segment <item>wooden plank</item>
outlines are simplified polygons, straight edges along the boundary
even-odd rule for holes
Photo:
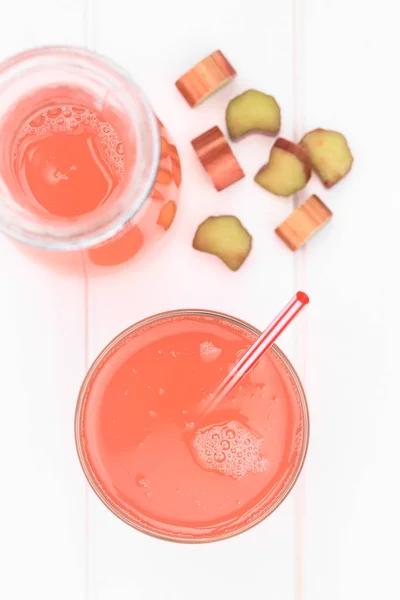
[[[397,306],[397,262],[395,241],[400,210],[396,181],[400,127],[397,115],[400,96],[396,79],[386,67],[388,58],[400,53],[396,4],[384,0],[379,6],[372,3],[359,4],[338,0],[306,0],[299,14],[304,28],[298,49],[302,55],[300,135],[316,127],[336,128],[346,135],[355,157],[353,171],[341,182],[328,191],[315,179],[308,185],[307,194],[317,193],[334,213],[330,226],[307,244],[299,268],[311,297],[308,319],[308,346],[305,377],[310,402],[312,427],[310,448],[305,475],[303,534],[304,577],[301,598],[308,600],[346,600],[356,598],[400,597],[400,585],[397,573],[397,549],[400,532],[400,484],[397,475],[400,372],[397,365],[400,322]]]
[[[2,400],[2,425],[0,439],[0,459],[2,478],[0,502],[0,545],[1,571],[0,596],[12,600],[27,598],[45,600],[83,600],[85,591],[85,485],[76,456],[73,434],[73,419],[76,396],[84,371],[84,289],[82,276],[73,277],[45,266],[2,235],[0,239],[0,299],[1,363],[0,396]],[[80,0],[37,0],[33,3],[18,1],[4,4],[0,24],[0,60],[31,46],[68,42],[84,44],[84,28],[83,9]]]
[[[273,141],[260,135],[232,146],[248,177],[220,194],[214,190],[191,148],[190,140],[215,124],[225,131],[224,112],[228,99],[247,88],[256,87],[279,97],[284,118],[282,136],[292,136],[292,17],[290,0],[260,2],[249,0],[246,11],[241,3],[206,0],[193,12],[193,6],[179,1],[141,4],[139,13],[136,5],[117,0],[111,4],[106,0],[99,0],[93,10],[92,44],[95,49],[109,56],[126,68],[149,96],[160,118],[166,123],[177,143],[183,162],[183,184],[181,209],[165,243],[141,261],[104,274],[94,273],[91,280],[91,358],[122,328],[149,314],[168,309],[188,307],[209,308],[228,312],[262,327],[293,293],[293,257],[274,233],[274,229],[293,209],[292,201],[272,197],[252,183],[252,177],[267,159]],[[106,600],[116,594],[120,600],[139,599],[187,600],[188,594],[192,600],[228,595],[233,600],[264,592],[275,600],[286,600],[294,596],[295,578],[294,504],[293,496],[268,520],[249,533],[224,543],[196,547],[178,546],[145,537],[121,523],[91,494],[90,501],[90,536],[89,575],[91,599]],[[254,249],[242,269],[232,274],[218,259],[193,251],[191,242],[198,224],[211,214],[236,214],[254,237]],[[219,47],[239,73],[232,83],[194,110],[190,109],[174,86],[174,81],[198,61]],[[283,345],[289,353],[292,348],[293,336],[288,333]]]

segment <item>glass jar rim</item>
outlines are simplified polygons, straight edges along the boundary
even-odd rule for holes
[[[126,200],[122,208],[120,202],[113,202],[112,214],[99,219],[89,217],[83,226],[82,224],[64,225],[50,232],[51,227],[22,224],[24,216],[30,214],[25,209],[21,211],[22,218],[19,224],[17,218],[6,220],[0,216],[0,230],[20,242],[35,247],[52,250],[82,250],[99,245],[114,237],[131,221],[143,205],[150,194],[156,178],[160,155],[160,132],[157,118],[145,95],[126,71],[107,57],[82,47],[70,45],[50,45],[29,49],[14,55],[0,63],[0,85],[6,77],[14,77],[21,64],[32,69],[38,61],[46,60],[46,65],[56,67],[56,59],[63,60],[70,58],[85,61],[98,69],[111,85],[111,81],[119,83],[118,99],[122,99],[130,119],[138,132],[140,121],[135,112],[135,101],[143,112],[147,125],[147,134],[151,150],[151,165],[145,182],[138,192],[138,174],[134,165],[121,195]],[[143,138],[138,135],[136,141],[137,154],[140,155],[143,148]]]
[[[174,542],[192,544],[216,542],[234,537],[251,529],[271,515],[282,503],[292,490],[302,470],[308,450],[310,422],[306,394],[299,378],[292,364],[280,348],[275,343],[271,347],[287,369],[294,383],[299,396],[303,421],[303,435],[302,446],[296,466],[281,492],[273,503],[256,518],[249,523],[231,532],[206,538],[186,537],[153,530],[137,522],[115,506],[102,489],[91,470],[82,447],[81,429],[84,404],[87,390],[99,366],[121,341],[134,332],[163,320],[186,316],[191,317],[204,317],[220,319],[239,327],[257,336],[261,335],[261,331],[244,321],[227,314],[215,311],[200,309],[178,309],[169,311],[158,313],[143,319],[125,329],[111,340],[96,357],[89,369],[81,386],[78,396],[75,414],[75,441],[78,457],[83,471],[89,484],[102,503],[116,516],[126,524],[139,531],[157,539]]]

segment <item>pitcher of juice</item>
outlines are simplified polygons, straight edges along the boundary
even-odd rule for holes
[[[0,66],[0,134],[2,142],[0,153],[0,230],[24,244],[49,250],[86,250],[90,261],[99,265],[117,265],[142,253],[159,239],[171,225],[175,217],[181,179],[181,167],[176,147],[141,91],[128,75],[106,60],[87,50],[67,47],[51,47],[31,50],[11,58]]]

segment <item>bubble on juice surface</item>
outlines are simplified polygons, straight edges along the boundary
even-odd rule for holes
[[[52,109],[49,109],[47,112],[47,116],[52,119],[56,118],[57,117],[61,114],[62,110],[61,108],[56,108]]]
[[[138,475],[136,478],[136,483],[139,487],[143,487],[143,488],[148,486],[148,482],[147,481],[144,477],[143,475]]]
[[[45,122],[45,116],[43,115],[39,115],[29,122],[30,126],[36,128],[40,128]]]
[[[260,454],[260,447],[263,440],[247,427],[235,421],[228,422],[198,429],[195,433],[193,440],[193,445],[200,463],[204,468],[228,475],[236,479],[240,479],[247,473],[259,473],[265,471],[267,467],[267,459]],[[236,446],[232,447],[231,439],[236,442]]]
[[[212,362],[218,359],[222,352],[222,349],[216,347],[213,343],[209,341],[205,341],[200,344],[200,355],[201,359],[205,362]]]
[[[214,454],[214,461],[218,463],[222,463],[226,460],[226,456],[224,452],[220,450],[217,450]]]
[[[62,171],[57,170],[54,174],[55,179],[60,180],[68,180],[68,175],[64,173],[60,172]]]

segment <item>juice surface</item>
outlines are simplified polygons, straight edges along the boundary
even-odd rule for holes
[[[234,534],[270,510],[284,491],[301,460],[304,443],[304,414],[298,389],[287,368],[274,350],[269,352],[212,414],[208,415],[198,429],[194,422],[206,399],[254,339],[254,334],[221,318],[182,315],[158,321],[140,328],[121,341],[103,358],[86,389],[81,412],[80,431],[82,453],[92,481],[113,508],[132,523],[153,533],[173,538],[210,539]]]
[[[26,115],[27,106],[25,102],[17,106],[10,115],[1,133],[12,156],[11,167],[4,165],[5,178],[9,184],[12,196],[28,211],[34,215],[35,220],[53,228],[62,227],[83,218],[98,218],[100,206],[106,210],[122,200],[125,204],[134,203],[138,199],[129,195],[128,184],[137,159],[136,152],[135,135],[125,115],[117,113],[105,104],[98,114],[92,102],[78,103],[83,91],[63,88],[62,96],[67,100],[62,103],[47,103],[35,112]],[[106,241],[98,245],[94,242],[86,254],[90,263],[103,267],[121,264],[145,252],[161,240],[174,221],[177,209],[181,182],[181,167],[178,152],[169,133],[159,120],[160,152],[158,168],[153,188],[141,207],[120,231]],[[50,90],[40,89],[32,101],[39,106],[42,98],[49,98]]]
[[[124,151],[118,132],[110,123],[102,121],[99,115],[91,109],[76,105],[63,104],[51,106],[31,116],[19,127],[13,149],[14,171],[16,179],[24,195],[25,206],[34,211],[44,211],[52,216],[63,217],[77,217],[94,211],[106,201],[118,186],[124,171]]]

